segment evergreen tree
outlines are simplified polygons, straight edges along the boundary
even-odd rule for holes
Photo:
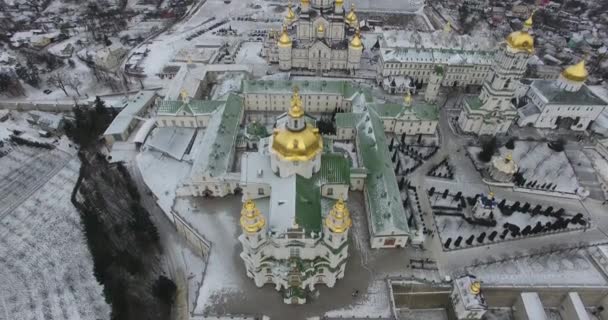
[[[478,155],[478,159],[483,162],[489,162],[496,151],[496,137],[492,137],[491,139],[487,141],[482,144],[482,149]]]

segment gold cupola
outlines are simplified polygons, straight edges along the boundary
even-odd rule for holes
[[[469,289],[471,294],[475,295],[479,295],[481,292],[481,284],[479,281],[475,281],[473,282],[472,282]]]
[[[355,34],[349,44],[349,47],[353,49],[362,49],[363,45],[361,39],[360,31],[359,28],[357,28]]]
[[[240,223],[243,230],[248,233],[256,233],[263,229],[266,223],[265,219],[256,206],[252,199],[247,199],[244,204],[241,213]]]
[[[509,34],[506,40],[508,46],[512,49],[519,51],[523,51],[529,53],[534,53],[534,38],[528,32],[531,28],[533,24],[532,17],[531,15],[524,23],[524,26],[522,30],[513,32]]]
[[[350,11],[348,13],[345,18],[346,23],[350,26],[352,27],[356,27],[358,24],[358,20],[357,16],[355,12],[355,7],[354,3],[351,3]]]
[[[286,15],[285,20],[287,23],[291,23],[296,20],[296,15],[292,8],[292,5],[291,0],[288,4],[288,10]]]
[[[407,92],[404,98],[404,105],[408,107],[412,105],[412,96],[410,91],[408,89]]]
[[[299,89],[296,87],[294,87],[292,97],[290,103],[290,109],[288,113],[291,118],[300,118],[305,115],[302,106],[302,102],[301,98],[299,94]]]
[[[287,32],[287,28],[284,24],[283,29],[278,41],[278,46],[282,48],[291,48],[292,46],[292,41]]]
[[[343,233],[347,231],[351,227],[352,223],[350,216],[349,211],[345,203],[341,196],[330,211],[325,220],[325,224],[330,231],[334,233]]]
[[[342,6],[344,4],[344,0],[335,0],[335,5],[338,6]]]
[[[290,109],[287,113],[288,121],[284,127],[275,129],[273,133],[271,145],[271,153],[276,154],[280,159],[288,161],[307,161],[314,158],[322,152],[323,148],[323,140],[319,130],[310,124],[306,123],[304,116],[303,104],[296,86],[292,96]]]
[[[577,63],[566,68],[562,71],[561,75],[565,78],[571,81],[578,82],[583,82],[587,80],[588,76],[588,72],[586,68],[585,60],[583,59]]]

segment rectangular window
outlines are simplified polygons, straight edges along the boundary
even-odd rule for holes
[[[258,188],[258,195],[264,195],[264,189],[262,188]]]

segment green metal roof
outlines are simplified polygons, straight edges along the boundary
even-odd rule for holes
[[[414,113],[418,119],[423,120],[438,120],[439,118],[439,110],[436,104],[414,104],[413,108],[412,108]]]
[[[323,153],[330,153],[334,151],[333,146],[334,140],[327,137],[323,137]]]
[[[176,114],[182,111],[191,114],[208,114],[213,112],[227,101],[209,100],[192,100],[187,103],[180,101],[171,100],[167,101],[163,100],[160,104],[158,111],[159,114]]]
[[[296,174],[296,194],[294,195],[296,198],[295,208],[296,212],[295,216],[297,224],[308,232],[313,232],[317,233],[321,231],[322,222],[321,209],[321,198],[320,187],[315,182],[315,177],[308,179]]]
[[[206,141],[206,147],[202,149],[193,165],[193,171],[195,174],[206,175],[216,177],[227,173],[230,165],[231,154],[235,149],[236,138],[239,132],[239,128],[243,107],[242,98],[237,95],[231,94],[226,101],[218,124],[210,127],[209,131],[213,131],[214,135],[209,136],[209,141]],[[206,134],[204,139],[208,138]]]
[[[388,103],[386,104],[372,104],[371,107],[373,107],[377,113],[380,117],[395,117],[399,115],[405,108],[404,104]]]
[[[346,98],[350,98],[358,92],[364,92],[367,102],[372,100],[371,91],[367,88],[356,86],[349,81],[307,80],[291,80],[287,81],[269,80],[244,80],[242,83],[242,89],[243,93],[291,93],[296,85],[302,94],[319,93],[335,94],[340,95]]]
[[[368,109],[357,128],[357,141],[363,164],[368,171],[365,190],[371,218],[371,226],[374,236],[404,235],[409,233],[409,228],[407,222],[407,214],[403,207],[400,193],[390,156],[382,122],[372,107]]]
[[[470,96],[464,98],[471,110],[476,110],[480,109],[483,104],[481,100],[480,100],[478,96]]]
[[[336,153],[332,153],[328,154],[322,154],[321,159],[321,168],[319,174],[318,173],[320,183],[321,185],[326,184],[343,184],[348,185],[350,182],[350,165],[348,160],[342,154]]]
[[[337,113],[335,117],[336,128],[355,128],[356,124],[359,120],[361,114],[357,113]]]
[[[559,105],[571,105],[575,106],[580,105],[601,105],[603,106],[608,105],[608,103],[596,95],[584,84],[577,92],[571,92],[561,89],[555,85],[555,81],[551,80],[536,80],[532,83],[532,87],[536,88],[548,101],[548,104]]]

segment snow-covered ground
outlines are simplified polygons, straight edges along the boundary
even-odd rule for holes
[[[556,152],[552,150],[543,142],[515,141],[515,150],[510,150],[504,147],[499,149],[499,156],[503,157],[511,153],[513,158],[523,176],[529,182],[537,180],[537,185],[541,185],[545,183],[551,183],[558,186],[553,190],[557,192],[574,193],[580,185],[573,168],[565,152]],[[469,147],[468,151],[471,155],[473,159],[477,161],[477,155],[481,149],[478,147]]]
[[[324,314],[328,317],[355,318],[363,316],[365,317],[372,315],[379,317],[389,318],[391,314],[390,300],[387,281],[382,280],[376,280],[369,284],[366,293],[363,293],[362,299],[347,307],[330,311]]]
[[[585,149],[584,152],[590,159],[592,163],[593,167],[601,179],[604,184],[608,184],[608,160],[601,155],[595,150],[591,149]]]
[[[21,319],[55,319],[84,320],[109,319],[110,308],[104,301],[102,286],[98,284],[93,274],[93,264],[81,229],[79,213],[69,200],[78,174],[79,166],[78,160],[73,160],[56,174],[16,208],[0,219],[0,302],[0,319],[6,320]],[[3,186],[6,181],[3,175],[1,181]],[[2,157],[0,163],[5,163]]]
[[[586,255],[584,250],[579,250],[534,256],[468,268],[467,271],[475,275],[487,285],[514,285],[537,286],[555,285],[590,286],[604,286],[608,284],[603,274],[594,267],[593,263]]]
[[[158,204],[166,213],[171,211],[174,202],[176,189],[190,171],[191,165],[185,162],[178,161],[159,152],[144,148],[144,150],[136,156],[136,162],[143,177],[146,184],[158,199]]]

